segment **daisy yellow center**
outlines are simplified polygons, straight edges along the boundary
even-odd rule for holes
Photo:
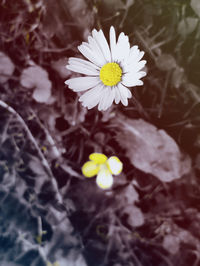
[[[100,71],[100,78],[104,85],[109,86],[115,86],[121,79],[122,74],[122,70],[120,66],[116,63],[112,62],[113,63],[108,63],[103,66]]]

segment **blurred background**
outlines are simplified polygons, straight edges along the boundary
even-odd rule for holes
[[[28,266],[165,266],[200,266],[200,130],[200,80],[199,76],[200,62],[200,0],[58,0],[22,0],[16,1],[0,0],[0,194],[0,265],[5,266],[17,265]],[[93,29],[102,29],[107,39],[112,24],[118,34],[122,32],[129,36],[131,46],[136,45],[145,52],[144,58],[147,62],[145,72],[144,85],[130,89],[133,95],[127,107],[115,104],[105,112],[100,112],[95,108],[88,110],[80,105],[77,94],[73,92],[64,84],[65,80],[77,75],[65,68],[70,56],[79,56],[77,46],[87,39]],[[96,186],[95,179],[86,179],[81,172],[81,168],[92,152],[100,152],[108,156],[117,155],[123,163],[123,173],[114,178],[114,186],[109,190],[103,191]]]

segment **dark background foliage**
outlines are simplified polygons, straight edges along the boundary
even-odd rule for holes
[[[199,177],[200,173],[200,153],[199,114],[200,90],[199,86],[200,50],[200,9],[198,0],[185,1],[175,0],[62,0],[58,1],[28,0],[13,1],[1,0],[0,5],[0,180],[0,261],[2,266],[12,265],[37,266],[47,265],[92,266],[175,266],[200,265],[199,257],[200,191]],[[89,111],[83,108],[78,101],[78,96],[64,85],[64,81],[73,74],[65,69],[69,56],[78,56],[77,45],[87,38],[93,28],[102,28],[107,38],[111,24],[119,34],[123,30],[129,37],[131,45],[138,45],[145,53],[147,75],[144,79],[144,87],[132,88],[133,96],[126,108],[120,105],[113,105],[111,109],[105,112],[98,112],[95,108]],[[122,174],[114,179],[115,183],[110,191],[102,191],[96,186],[95,179],[85,179],[81,173],[81,167],[91,152],[102,152],[108,156],[115,155],[119,157],[124,166]],[[139,141],[129,128],[137,129],[142,136]],[[31,69],[30,80],[25,80],[23,73]],[[166,182],[165,176],[169,176],[172,182]]]

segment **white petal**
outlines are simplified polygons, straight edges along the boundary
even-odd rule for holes
[[[111,60],[114,61],[115,61],[116,57],[116,35],[115,30],[113,26],[111,26],[110,31],[110,42],[111,56]]]
[[[139,62],[140,60],[144,55],[144,52],[142,51],[138,54],[137,59]]]
[[[130,48],[130,52],[129,56],[130,58],[133,57],[137,57],[137,56],[139,52],[138,46],[136,45],[135,45]]]
[[[126,106],[128,105],[128,99],[127,101],[128,95],[125,85],[124,87],[121,83],[118,83],[118,87],[120,94],[120,98],[123,105]]]
[[[99,46],[97,42],[93,37],[89,36],[88,39],[90,47],[90,48],[95,54],[98,58],[102,58],[102,59],[104,63],[105,64],[106,64],[106,60],[102,51]]]
[[[122,162],[118,159],[119,158],[115,156],[111,156],[107,161],[108,167],[109,165],[109,170],[110,170],[112,174],[117,175],[121,173],[123,166]]]
[[[102,84],[101,84],[99,85],[98,85],[94,88],[90,90],[85,93],[80,97],[79,101],[83,103],[82,104],[83,106],[88,108],[89,109],[90,109],[96,106],[99,102],[100,101],[103,89],[104,89]]]
[[[123,32],[121,33],[120,34],[118,40],[116,49],[117,55],[117,61],[120,62],[123,60],[126,60],[128,58],[130,51],[130,45],[129,41],[128,36],[126,36]]]
[[[121,97],[118,87],[117,86],[113,89],[115,89],[115,102],[117,105],[120,101]]]
[[[122,94],[126,95],[126,96],[128,99],[132,97],[132,94],[130,90],[122,84],[121,84],[123,88],[124,93]],[[119,104],[118,103],[120,102],[121,96],[120,91],[116,86],[116,91],[118,95],[117,97],[118,99],[117,98],[118,102],[115,101],[115,103]]]
[[[106,62],[103,56],[100,56],[98,52],[94,47],[95,46],[90,46],[92,45],[87,43],[87,45],[83,44],[82,43],[79,47],[78,45],[79,52],[80,50],[82,54],[92,62],[97,65],[97,66],[102,67]]]
[[[106,106],[107,108],[107,103],[110,97],[111,93],[111,87],[107,87],[106,90],[107,88],[107,92],[105,93],[103,98],[101,99],[102,103],[102,111],[106,110],[107,109]]]
[[[140,72],[134,73],[131,72],[124,74],[122,80],[122,84],[128,87],[143,85],[143,82],[139,79],[145,76],[146,74],[146,72]]]
[[[98,76],[99,75],[99,71],[95,69],[90,68],[86,66],[84,66],[80,64],[74,65],[75,64],[71,65],[67,65],[66,68],[74,72],[80,73],[82,74],[94,76]]]
[[[82,45],[83,45],[90,49],[91,49],[89,43],[85,42],[82,42],[81,46]]]
[[[90,61],[96,65],[100,67],[102,67],[105,63],[104,58],[101,58],[97,56],[95,52],[90,49],[90,48],[83,44],[79,46],[78,45],[78,50]]]
[[[108,90],[106,86],[105,85],[102,91],[101,97],[99,102],[98,109],[99,111],[103,110],[104,106],[105,99],[108,97]]]
[[[129,57],[126,63],[129,64],[130,64],[134,62],[139,62],[142,57],[143,57],[144,53],[143,51],[141,52],[140,53],[139,49],[138,49],[134,51]]]
[[[78,64],[78,63],[83,65],[85,66],[89,66],[87,67],[93,68],[99,70],[101,69],[96,65],[86,60],[79,58],[74,57],[70,57],[68,61],[68,63],[72,65],[73,64]]]
[[[115,88],[107,87],[107,94],[105,94],[104,98],[101,100],[103,101],[102,105],[102,109],[103,111],[107,110],[112,104],[114,99],[115,94],[114,89]]]
[[[112,104],[114,100],[115,96],[115,91],[113,87],[112,86],[110,96],[107,101],[107,104],[104,110],[108,109]]]
[[[103,89],[103,84],[101,87],[99,84],[99,89],[95,94],[91,102],[91,99],[90,101],[87,105],[88,109],[90,109],[96,106],[96,104],[97,106],[99,102],[101,97],[102,92],[104,88]]]
[[[92,34],[94,38],[98,44],[103,54],[105,59],[107,62],[111,62],[111,55],[109,47],[106,39],[103,32],[102,31],[101,29],[98,33],[95,29],[92,32]]]
[[[98,109],[99,111],[103,111],[104,110],[104,106],[107,98],[108,98],[109,94],[109,92],[107,88],[108,87],[106,87],[103,92],[101,96],[100,101],[98,107]]]
[[[82,67],[82,69],[86,69],[90,71],[95,73],[99,73],[100,69],[98,66],[94,67],[96,65],[92,64],[94,63],[88,62],[90,64],[86,64],[80,61],[76,61],[78,60],[71,59],[70,61],[69,59],[69,64],[65,67],[68,68],[68,66],[75,67]],[[88,61],[84,60],[82,61],[86,61],[86,62]]]
[[[112,187],[113,183],[113,178],[109,171],[107,170],[101,170],[98,174],[96,180],[97,185],[101,188],[104,189],[108,189]]]
[[[131,91],[127,88],[126,87],[127,91],[127,97],[129,100],[132,96],[132,95]]]
[[[65,84],[68,85],[69,88],[76,92],[83,91],[94,87],[100,82],[99,77],[76,77],[78,78],[73,78],[65,81]]]
[[[126,61],[126,64],[130,64],[134,62],[138,62],[140,60],[138,60],[140,53],[140,49],[139,51],[138,46],[134,45],[136,46],[132,46],[130,49],[130,52],[128,57]]]
[[[125,65],[123,66],[123,70],[125,73],[128,72],[137,72],[141,70],[145,65],[146,64],[146,60],[143,60],[139,62],[135,61],[133,61],[133,62],[127,65]]]

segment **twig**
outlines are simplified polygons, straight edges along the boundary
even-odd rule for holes
[[[151,50],[155,50],[156,49],[161,47],[159,46],[162,46],[167,43],[171,41],[171,38],[168,38],[168,39],[155,44],[151,47]]]
[[[38,235],[41,236],[42,236],[43,232],[42,227],[42,221],[40,216],[37,217],[38,225]]]
[[[130,255],[136,263],[137,266],[142,266],[142,262],[141,264],[140,262],[136,255],[134,251],[134,249],[132,249],[130,243],[122,233],[121,239],[122,243],[123,241],[128,251],[130,251]],[[117,223],[122,232],[122,230],[124,230],[129,232],[131,230],[127,228],[121,223],[121,222],[119,218],[116,215],[115,218],[116,225]]]
[[[153,52],[149,46],[149,43],[145,40],[147,40],[147,36],[146,39],[144,39],[141,33],[142,32],[140,32],[136,30],[135,33],[136,36],[148,52],[150,56],[151,56],[154,61],[156,57],[156,56]],[[149,42],[151,41],[150,39]]]
[[[10,122],[10,117],[7,121],[6,125],[4,126],[2,134],[1,133],[0,145],[1,147],[1,144],[5,141],[6,137],[7,133],[6,135]]]
[[[127,10],[126,8],[120,24],[119,26],[120,30],[123,26],[124,22],[125,21],[128,14],[129,8],[127,8]]]
[[[39,118],[37,117],[35,112],[32,109],[31,111],[33,114],[37,122],[41,128],[44,132],[46,136],[48,142],[49,142],[52,152],[56,159],[59,158],[60,158],[61,154],[57,147],[55,142],[47,129],[41,122]]]
[[[162,34],[164,33],[162,32],[164,32],[166,28],[164,27],[162,27],[160,31],[158,31],[151,39],[152,44],[157,38],[158,37]]]
[[[196,91],[196,89],[198,89],[198,87],[196,87],[196,85],[185,83],[184,86],[184,88],[190,92],[192,97],[193,97],[194,100],[199,103],[200,101],[200,97]]]
[[[40,119],[36,116],[36,114],[32,109],[31,111],[32,113],[37,122],[40,126],[41,128],[44,132],[46,136],[46,138],[50,145],[50,147],[52,150],[52,152],[55,157],[55,159],[59,159],[61,158],[61,153],[57,147],[55,142],[51,135],[45,126],[41,123]],[[74,176],[80,179],[82,179],[82,176],[72,169],[70,166],[63,163],[59,160],[59,166],[67,173],[72,176]],[[74,129],[73,126],[72,129]]]
[[[2,107],[11,113],[14,114],[21,123],[23,126],[26,132],[28,137],[31,141],[35,148],[40,158],[41,162],[45,169],[48,175],[51,179],[52,185],[55,191],[57,200],[61,203],[62,203],[62,197],[58,189],[58,187],[55,179],[48,163],[46,159],[42,153],[32,134],[26,124],[22,117],[11,107],[7,104],[1,100],[0,101],[0,106]]]
[[[134,94],[133,92],[133,96],[132,99],[131,99],[135,106],[136,106],[136,110],[143,116],[144,116],[145,119],[150,120],[150,118],[148,114],[144,109],[143,107],[137,99]]]
[[[161,100],[158,112],[158,118],[160,118],[162,114],[163,106],[166,95],[167,89],[168,84],[171,73],[171,72],[170,70],[167,74],[166,79],[164,85],[163,91],[161,96]]]
[[[155,249],[154,252],[156,254],[162,258],[164,262],[167,262],[165,263],[169,266],[173,266],[172,262],[166,257],[168,256],[164,256],[162,253]]]
[[[40,52],[58,53],[62,52],[67,51],[73,48],[73,46],[71,45],[66,46],[68,47],[62,48],[46,48],[40,49]]]

